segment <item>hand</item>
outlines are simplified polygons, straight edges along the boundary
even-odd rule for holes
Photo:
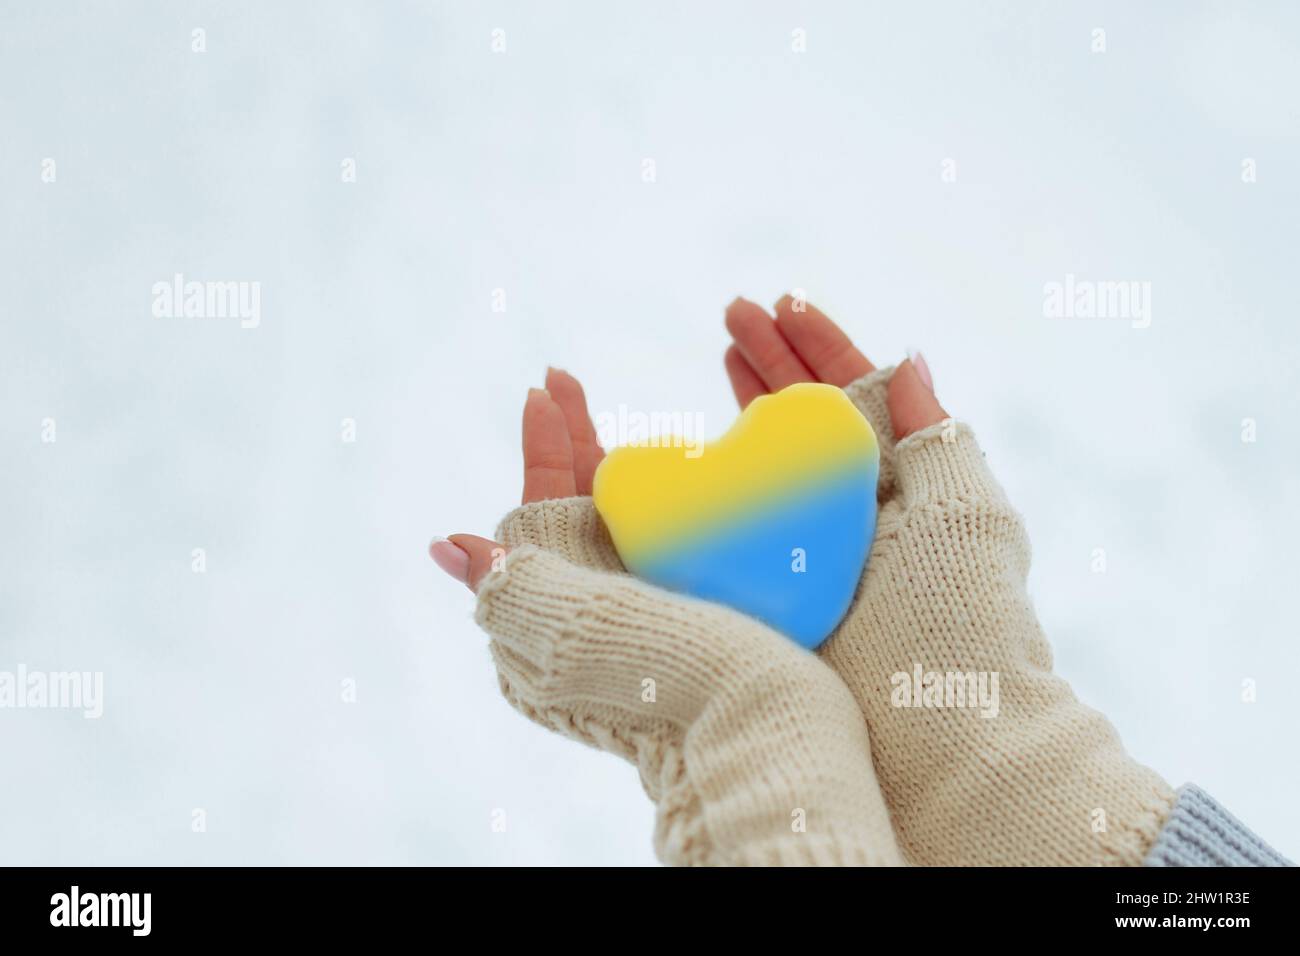
[[[927,865],[1139,864],[1173,805],[1173,791],[1155,774],[1126,756],[1110,723],[1077,701],[1065,681],[1051,674],[1051,653],[1025,590],[1030,551],[1022,522],[993,477],[969,427],[952,422],[936,399],[925,361],[903,362],[894,370],[877,370],[834,323],[812,306],[798,312],[788,295],[777,302],[774,318],[754,303],[736,299],[727,310],[726,324],[734,340],[724,360],[739,404],[798,381],[823,381],[843,387],[876,430],[881,450],[878,523],[867,569],[847,617],[818,651],[851,689],[869,726],[875,763],[900,843],[910,862]],[[927,674],[938,678],[938,696],[923,690]]]
[[[757,397],[799,382],[821,382],[844,388],[876,371],[876,367],[859,351],[840,328],[812,304],[798,303],[788,294],[775,303],[775,318],[756,304],[738,297],[726,308],[726,326],[734,341],[724,354],[724,363],[736,397],[742,409]],[[948,417],[936,399],[929,369],[918,352],[915,359],[902,362],[889,379],[886,393],[891,427],[891,443]]]
[[[727,608],[668,593],[627,575],[587,494],[601,453],[580,386],[571,376],[551,370],[545,391],[530,391],[523,414],[524,504],[504,519],[494,540],[461,534],[430,546],[438,565],[478,593],[477,621],[491,636],[490,648],[506,700],[536,723],[633,760],[657,809],[656,851],[670,863],[843,864],[897,865],[901,859],[871,762],[868,732],[852,696],[828,666],[767,627]]]
[[[547,371],[545,390],[529,389],[523,412],[523,505],[590,495],[594,473],[603,456],[581,384],[569,373],[552,368]],[[547,530],[535,527],[521,528],[522,540],[506,544],[529,543],[541,545],[543,536],[551,543],[564,539],[568,544],[566,557],[586,567],[619,570],[623,567],[597,518],[583,507],[565,509],[566,519],[586,527]],[[463,582],[473,591],[507,551],[499,542],[468,534],[456,534],[447,541],[436,540],[430,547],[431,556],[447,573]]]

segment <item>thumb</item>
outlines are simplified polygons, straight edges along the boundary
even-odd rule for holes
[[[937,400],[929,383],[928,367],[924,379],[910,358],[898,365],[887,386],[886,402],[890,416],[895,439],[900,441],[909,435],[924,428],[942,421],[949,417]],[[917,362],[921,367],[925,367],[923,358],[918,353]]]
[[[506,554],[506,548],[496,541],[468,534],[456,534],[447,539],[436,539],[429,547],[430,555],[437,564],[451,576],[464,583],[473,591],[477,591],[482,580]]]

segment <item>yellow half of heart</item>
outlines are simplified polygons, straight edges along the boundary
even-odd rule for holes
[[[752,401],[725,435],[688,458],[689,443],[660,438],[657,447],[625,446],[609,452],[595,473],[593,499],[626,563],[651,560],[656,556],[798,495],[802,489],[824,483],[879,458],[875,433],[839,387],[816,383],[801,383]]]

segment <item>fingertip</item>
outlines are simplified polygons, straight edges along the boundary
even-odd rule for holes
[[[562,369],[548,365],[546,371],[544,392],[554,399],[553,393],[557,388],[562,389],[566,386],[579,386],[576,379],[569,373]]]
[[[826,315],[803,298],[796,299],[788,293],[776,303],[776,326],[806,367],[822,382],[844,387],[874,370],[875,366],[862,354],[843,330]]]
[[[576,481],[574,471],[574,452],[564,412],[547,390],[532,388],[528,393],[523,415],[522,436],[524,471],[523,503],[552,498],[568,497],[576,494]]]
[[[585,392],[579,380],[566,370],[548,366],[545,382],[545,394],[564,409],[565,401],[582,403],[585,414]]]
[[[526,446],[531,433],[540,425],[544,426],[547,422],[557,418],[562,422],[563,416],[559,406],[548,390],[539,388],[529,388],[526,398],[523,415],[524,437]]]
[[[728,331],[735,337],[739,334],[743,335],[745,329],[752,327],[754,323],[763,321],[771,322],[772,318],[760,305],[737,295],[726,307],[724,315],[724,323]]]
[[[918,372],[912,361],[908,359],[898,365],[890,379],[887,388],[886,400],[895,437],[900,440],[908,435],[942,421],[949,417],[926,382]]]
[[[548,365],[544,381],[544,389],[540,390],[544,396],[563,410],[565,397],[572,395],[574,386],[578,383],[567,372]]]
[[[934,385],[931,373],[929,369],[928,364],[923,355],[919,350],[909,350],[908,355],[908,359],[925,386],[933,393],[934,391]]]
[[[569,434],[573,452],[573,470],[578,494],[587,495],[591,493],[594,473],[604,455],[589,412],[584,388],[576,376],[562,369],[548,367],[546,385],[552,399],[560,408]]]
[[[744,305],[744,301],[741,297],[737,297],[728,304],[724,310],[724,325],[730,335],[734,338],[738,327],[742,324],[741,315]]]
[[[428,546],[428,553],[437,566],[452,578],[468,585],[470,566],[470,554],[455,542],[443,537],[435,537]]]
[[[817,380],[782,335],[774,318],[760,305],[739,298],[727,308],[726,326],[742,356],[761,380],[765,391],[777,391],[795,382],[807,382]]]

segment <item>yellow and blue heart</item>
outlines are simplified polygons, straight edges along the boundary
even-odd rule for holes
[[[729,606],[763,621],[805,647],[815,648],[830,635],[850,606],[874,536],[879,451],[871,426],[840,389],[825,384],[801,383],[753,401],[721,439],[700,449],[663,439],[654,446],[621,446],[606,456],[595,474],[593,497],[623,562],[638,577],[665,588]]]

